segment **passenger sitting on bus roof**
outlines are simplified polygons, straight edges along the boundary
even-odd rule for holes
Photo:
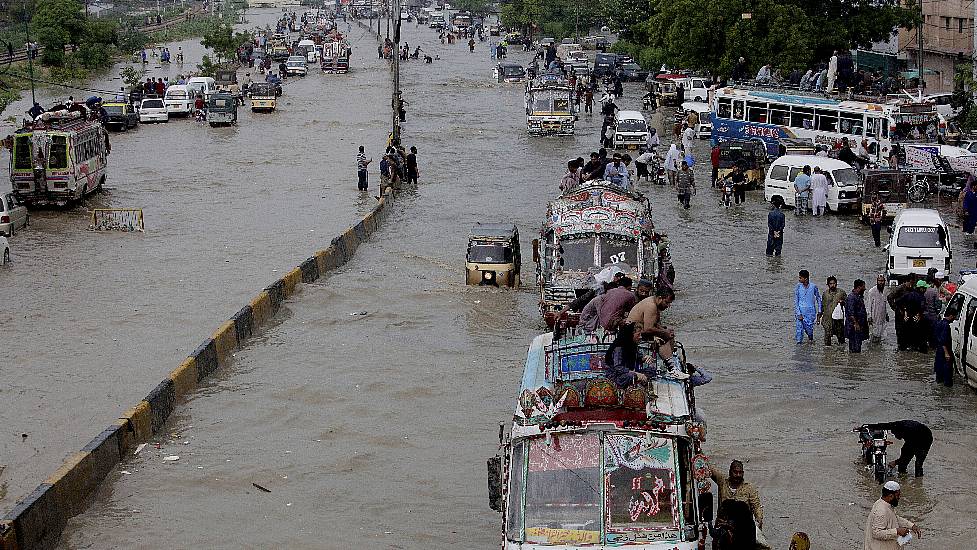
[[[650,365],[645,364],[645,359],[638,347],[641,337],[640,332],[636,331],[633,324],[623,324],[618,329],[616,338],[605,354],[605,376],[619,387],[624,388],[636,384],[647,385],[650,379],[659,377],[654,362]]]
[[[626,167],[622,162],[621,154],[614,153],[612,163],[606,166],[603,176],[604,179],[616,185],[626,188],[630,187],[629,175]]]
[[[607,291],[605,294],[605,298],[598,311],[598,324],[608,331],[614,331],[625,319],[628,313],[636,303],[636,299],[634,295],[631,291],[632,281],[629,277],[624,276],[617,280],[618,287]]]
[[[676,296],[670,288],[659,288],[654,296],[640,301],[633,307],[627,317],[626,322],[632,324],[642,337],[657,344],[660,356],[665,364],[671,366],[674,350],[674,331],[661,325],[661,312],[669,308]]]

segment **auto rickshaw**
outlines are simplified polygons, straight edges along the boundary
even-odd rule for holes
[[[466,285],[519,287],[520,282],[521,258],[518,230],[515,225],[503,223],[477,223],[470,232],[466,261]]]
[[[229,93],[223,92],[219,92],[210,96],[207,102],[206,120],[212,127],[236,124],[237,120],[237,98]]]
[[[730,174],[736,165],[741,165],[747,178],[747,189],[756,189],[762,187],[765,176],[767,161],[766,146],[761,142],[750,142],[726,141],[718,144],[719,154],[718,179],[721,180]]]
[[[886,211],[883,223],[891,222],[900,210],[909,207],[908,190],[913,182],[914,176],[910,171],[884,170],[866,170],[863,174],[863,190],[861,208],[861,222],[869,224],[869,216],[874,198],[878,194],[884,203]]]
[[[261,111],[270,112],[275,110],[277,105],[277,92],[274,84],[265,82],[258,82],[251,85],[249,92],[252,112],[257,112]]]

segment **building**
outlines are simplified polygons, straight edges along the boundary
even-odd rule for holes
[[[955,68],[959,63],[969,63],[973,55],[974,23],[974,0],[927,0],[922,2],[924,22],[922,29],[924,79],[927,93],[953,92]],[[904,76],[914,79],[918,75],[919,45],[919,29],[900,29],[898,35],[898,58],[905,63]],[[908,0],[902,0],[905,5],[911,4]]]

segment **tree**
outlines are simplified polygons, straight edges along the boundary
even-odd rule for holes
[[[250,36],[245,33],[234,33],[230,24],[223,21],[215,23],[211,30],[204,35],[201,41],[202,45],[214,51],[219,62],[233,59],[238,48],[250,40]]]
[[[49,65],[62,65],[65,59],[64,50],[67,45],[76,45],[80,43],[86,32],[86,21],[82,11],[82,5],[74,0],[39,0],[36,5],[36,9],[31,21],[32,33],[44,47],[42,62]]]

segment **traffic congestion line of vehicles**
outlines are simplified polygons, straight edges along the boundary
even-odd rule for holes
[[[649,550],[698,548],[705,541],[711,513],[709,470],[702,448],[706,429],[695,409],[693,386],[686,377],[660,377],[643,386],[621,388],[606,376],[605,356],[615,335],[600,328],[590,333],[577,328],[579,315],[566,310],[570,302],[593,290],[594,277],[610,270],[665,285],[670,264],[667,236],[655,231],[648,197],[606,181],[594,181],[570,190],[550,202],[533,250],[543,321],[554,330],[535,337],[530,346],[510,428],[500,427],[500,452],[488,461],[490,507],[502,514],[503,548],[533,548],[556,545],[568,550],[607,544],[627,544]],[[518,273],[518,230],[509,224],[478,225],[472,230],[468,254],[468,284],[518,284],[518,278],[502,278],[483,260],[496,260],[509,273]],[[645,356],[658,362],[660,373],[668,370],[651,344],[641,344]],[[681,349],[676,356],[681,372],[694,372]]]

